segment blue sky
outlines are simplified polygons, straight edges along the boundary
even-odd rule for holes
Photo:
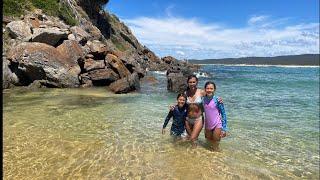
[[[127,0],[112,0],[104,7],[110,12],[116,15],[127,25],[142,44],[145,45],[161,57],[171,55],[179,59],[194,59],[238,57],[257,56],[272,56],[298,54],[313,53],[319,53],[319,0],[201,0],[197,1],[185,0],[156,0],[152,1],[142,0],[137,1]]]

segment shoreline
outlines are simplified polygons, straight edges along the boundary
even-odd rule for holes
[[[319,65],[282,65],[278,64],[280,65],[276,65],[260,64],[197,64],[200,65],[213,65],[230,66],[247,66],[264,67],[281,67],[298,68],[315,68],[320,67]]]

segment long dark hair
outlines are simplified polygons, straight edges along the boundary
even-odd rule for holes
[[[196,75],[192,74],[193,75],[189,75],[187,79],[187,87],[186,91],[189,91],[190,89],[188,83],[189,80],[193,78],[195,78],[198,83],[198,79]]]
[[[212,81],[207,81],[204,86],[204,89],[206,89],[206,87],[210,84],[212,84],[214,87],[214,91],[216,91],[216,84]]]
[[[182,93],[179,93],[177,96],[177,101],[181,96],[185,98],[186,101],[187,99],[187,98],[186,94]]]

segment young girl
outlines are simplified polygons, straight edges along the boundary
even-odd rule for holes
[[[200,131],[196,131],[195,129],[195,125],[201,123],[202,123],[202,113],[200,105],[195,103],[193,103],[188,105],[188,111],[185,124],[187,133],[188,133],[188,139],[192,141],[193,147],[195,147],[197,146],[196,141],[198,137],[201,130],[200,128]],[[203,127],[201,126],[200,126],[201,128]]]
[[[181,137],[183,134],[185,130],[185,120],[187,115],[187,111],[186,100],[187,98],[185,94],[184,93],[180,93],[177,97],[177,105],[175,105],[173,110],[170,110],[167,116],[166,116],[164,124],[163,123],[162,134],[166,133],[165,132],[165,129],[171,117],[173,117],[173,121],[170,134],[176,137]]]
[[[225,111],[223,103],[220,103],[214,93],[216,89],[216,86],[214,82],[208,81],[210,82],[206,82],[204,87],[206,95],[204,96],[203,103],[205,115],[205,136],[212,144],[213,151],[214,151],[218,150],[219,144],[219,142],[221,138],[226,136],[227,126],[227,120]]]

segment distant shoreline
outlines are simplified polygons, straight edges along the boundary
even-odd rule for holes
[[[212,64],[233,65],[244,65],[249,66],[247,65],[260,66],[319,66],[319,54],[305,54],[301,55],[280,56],[272,57],[254,57],[234,58],[214,59],[192,60],[188,60],[188,62],[195,64]]]
[[[301,67],[308,68],[315,68],[320,67],[319,65],[278,65],[262,64],[197,64],[200,65],[213,65],[230,66],[242,66],[246,67],[246,66],[263,67],[280,67],[297,68]]]

